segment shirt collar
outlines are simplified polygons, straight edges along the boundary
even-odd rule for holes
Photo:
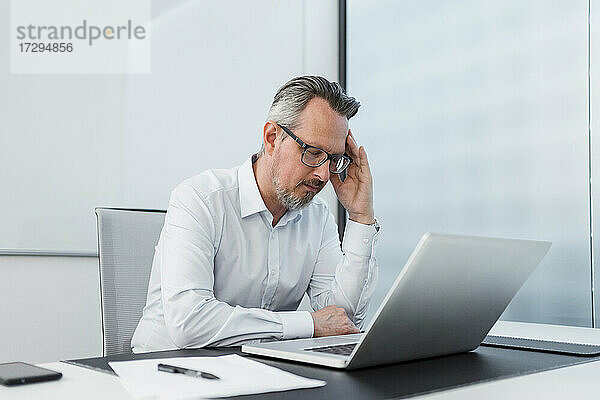
[[[247,216],[263,211],[267,209],[261,196],[258,187],[252,167],[254,155],[246,160],[246,162],[239,167],[238,172],[239,196],[241,217],[244,218]]]
[[[301,218],[302,214],[302,209],[298,210],[288,210],[284,215],[280,223],[283,226],[290,222],[296,222]]]
[[[244,218],[253,214],[268,210],[260,194],[252,166],[257,158],[256,154],[247,159],[245,163],[238,168],[238,172],[239,196],[241,217]],[[295,222],[299,221],[304,211],[303,210],[288,210],[282,218],[281,224],[282,226],[291,221]]]

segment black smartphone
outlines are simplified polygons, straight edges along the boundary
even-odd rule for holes
[[[62,377],[62,373],[39,367],[29,364],[21,362],[13,362],[9,363],[4,363],[0,364],[0,384],[7,386],[19,385],[23,384],[46,381],[57,380]]]

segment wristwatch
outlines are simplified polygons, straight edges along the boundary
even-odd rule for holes
[[[380,226],[378,221],[375,217],[373,223],[368,226],[370,226],[374,227],[376,230],[377,233],[380,229]]]

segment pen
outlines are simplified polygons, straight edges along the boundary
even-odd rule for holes
[[[190,376],[198,378],[203,378],[207,379],[216,380],[220,379],[219,377],[210,373],[186,368],[169,365],[160,363],[158,366],[158,370],[163,372],[174,373],[179,373]]]

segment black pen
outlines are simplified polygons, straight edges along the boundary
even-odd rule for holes
[[[216,380],[220,379],[219,377],[210,373],[191,369],[164,364],[160,363],[158,366],[158,370],[163,372],[174,373],[179,373],[190,376],[198,378],[203,378],[207,379]]]

